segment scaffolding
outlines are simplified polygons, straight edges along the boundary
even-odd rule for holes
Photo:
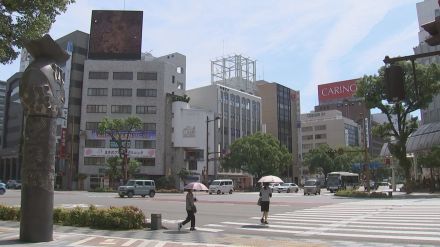
[[[211,84],[219,84],[242,91],[250,94],[255,95],[256,89],[255,80],[256,82],[256,61],[244,56],[240,55],[232,55],[234,56],[225,57],[212,61],[211,62]]]

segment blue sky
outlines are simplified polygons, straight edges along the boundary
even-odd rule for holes
[[[332,82],[357,78],[367,74],[375,74],[386,55],[393,56],[413,54],[413,47],[418,45],[418,26],[416,8],[416,3],[423,0],[369,0],[365,1],[353,0],[227,0],[217,1],[195,0],[170,0],[158,1],[122,0],[78,0],[73,4],[68,6],[67,12],[58,16],[49,33],[55,39],[76,30],[80,30],[89,33],[91,10],[143,10],[143,34],[142,51],[150,51],[155,56],[160,56],[177,51],[187,57],[187,89],[210,84],[210,61],[225,55],[241,54],[257,61],[257,78],[272,82],[276,82],[301,92],[301,113],[308,112],[318,103],[317,85]],[[0,80],[6,80],[18,70],[20,64],[16,61],[9,65],[0,65]]]

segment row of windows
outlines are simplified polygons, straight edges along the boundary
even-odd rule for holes
[[[108,80],[109,78],[109,72],[101,71],[89,71],[89,79],[93,79]],[[137,72],[136,75],[137,76],[137,80],[157,80],[157,72]],[[113,75],[113,80],[133,80],[133,72],[113,72],[112,77]]]
[[[156,131],[156,123],[143,123],[142,130],[147,131]],[[86,122],[86,130],[97,130],[100,122]]]
[[[157,97],[157,89],[136,89],[136,93],[137,97]],[[106,88],[88,88],[87,93],[88,96],[108,96],[108,89]],[[131,97],[132,95],[132,89],[130,88],[113,88],[112,91],[112,96],[120,96]]]
[[[123,141],[121,145],[128,148],[143,149],[155,149],[156,147],[156,141],[154,140],[134,140],[134,142],[130,141],[132,140]],[[105,148],[106,146],[106,140],[89,139],[85,139],[85,147],[88,148]],[[110,140],[109,143],[108,147],[111,148],[117,148],[120,146],[114,141]],[[132,147],[132,143],[134,143],[134,147]]]
[[[106,158],[104,157],[84,157],[84,165],[91,166],[105,166],[106,164]],[[155,159],[153,158],[136,158],[135,160],[139,162],[141,166],[155,166]]]
[[[303,127],[301,128],[302,132],[306,132],[313,131],[314,128],[315,131],[322,130],[326,130],[326,125],[319,125],[314,127],[312,126]]]
[[[111,108],[111,113],[115,113],[130,114],[132,113],[132,105],[112,105]],[[87,105],[86,108],[86,112],[89,113],[107,113],[107,105]],[[156,114],[157,111],[156,106],[138,106],[140,105],[136,106],[136,114]]]
[[[316,134],[315,136],[311,135],[306,135],[302,136],[302,140],[306,140],[321,139],[325,139],[327,138],[326,134]]]

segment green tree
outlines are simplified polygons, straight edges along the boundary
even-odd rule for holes
[[[107,159],[107,165],[108,169],[106,170],[106,174],[109,178],[111,184],[114,185],[117,180],[122,177],[121,169],[122,159],[116,156],[117,157],[111,157]]]
[[[305,154],[304,159],[304,164],[308,167],[310,172],[313,173],[318,173],[322,172],[325,176],[326,177],[328,173],[335,171],[335,165],[334,158],[336,154],[336,152],[329,147],[329,146],[325,144],[326,145],[321,145]]]
[[[377,75],[366,75],[358,81],[356,96],[365,98],[366,106],[370,109],[377,108],[387,116],[388,122],[378,125],[373,128],[373,133],[388,141],[389,152],[399,161],[399,165],[403,168],[405,174],[407,193],[411,192],[411,163],[406,156],[407,153],[406,144],[409,135],[417,129],[417,118],[409,118],[410,114],[415,111],[421,109],[426,108],[431,101],[434,95],[440,92],[440,67],[436,64],[432,64],[428,66],[416,64],[417,89],[414,82],[414,76],[412,70],[412,66],[410,62],[402,62],[401,65],[405,74],[404,81],[405,92],[406,96],[404,100],[393,103],[386,100],[384,80],[385,72],[385,67],[380,68]],[[396,125],[393,124],[393,116],[397,119]]]
[[[19,53],[14,49],[22,49],[26,40],[36,39],[41,37],[50,31],[51,26],[55,21],[56,16],[67,10],[67,5],[76,2],[73,0],[35,0],[31,1],[17,0],[2,0],[0,3],[0,63],[5,64],[9,63],[16,59]]]
[[[430,169],[430,178],[431,184],[430,182],[431,187],[431,191],[434,191],[435,187],[435,182],[434,184],[435,179],[434,176],[433,169],[439,169],[440,167],[440,144],[436,146],[432,147],[430,151],[419,156],[418,159],[419,162],[422,166]]]
[[[284,145],[280,145],[278,140],[269,134],[257,133],[252,135],[243,137],[232,143],[230,147],[230,153],[226,155],[222,162],[222,167],[226,169],[234,168],[239,169],[252,175],[256,178],[260,178],[264,175],[279,175],[292,160],[292,156]]]
[[[99,123],[98,130],[100,134],[104,134],[110,137],[113,142],[117,145],[119,153],[119,157],[122,161],[122,175],[125,182],[128,179],[131,166],[129,163],[128,151],[130,138],[135,131],[142,130],[142,121],[137,117],[129,117],[125,119],[110,119],[106,117]]]

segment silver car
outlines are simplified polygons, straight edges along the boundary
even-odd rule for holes
[[[126,185],[118,187],[118,193],[121,198],[125,196],[129,197],[130,198],[134,196],[135,195],[139,195],[143,197],[147,195],[150,197],[154,197],[156,192],[155,182],[152,180],[129,180]]]
[[[306,180],[304,186],[304,195],[308,195],[313,194],[317,195],[320,194],[321,187],[320,184],[319,180],[315,179],[308,179],[310,180]]]
[[[289,193],[293,192],[297,193],[299,191],[299,187],[294,183],[282,183],[277,187],[278,191],[278,193],[285,192]]]

